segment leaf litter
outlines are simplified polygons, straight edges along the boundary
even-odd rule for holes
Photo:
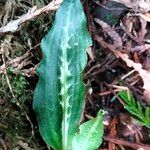
[[[141,125],[134,116],[124,109],[126,105],[122,98],[118,96],[118,92],[124,90],[133,95],[136,101],[140,103],[144,109],[150,106],[150,56],[149,58],[150,45],[149,35],[150,35],[149,25],[150,19],[150,0],[113,0],[110,2],[123,4],[125,9],[115,21],[117,21],[110,24],[110,20],[114,21],[114,19],[112,15],[113,9],[109,8],[108,2],[107,0],[97,1],[93,0],[91,1],[83,2],[88,20],[88,26],[93,38],[93,46],[87,50],[88,56],[88,61],[84,76],[84,80],[87,85],[88,91],[86,97],[86,103],[83,121],[85,121],[95,117],[100,108],[107,111],[107,112],[104,118],[105,126],[103,143],[100,149],[110,149],[108,150],[123,149],[127,150],[134,149],[140,149],[149,150],[150,136],[149,138],[150,129]],[[37,81],[37,76],[35,70],[41,58],[41,53],[39,47],[40,41],[43,36],[48,30],[53,21],[53,13],[51,13],[49,18],[46,14],[42,14],[31,21],[23,22],[20,27],[20,19],[26,15],[34,13],[41,8],[47,6],[49,1],[44,0],[38,1],[34,0],[29,2],[17,0],[15,1],[7,0],[7,2],[4,1],[0,2],[0,8],[1,12],[0,17],[0,29],[4,29],[13,23],[12,19],[17,22],[12,31],[10,27],[8,33],[0,32],[1,44],[0,56],[4,48],[7,70],[12,85],[15,76],[24,76],[28,84],[26,89],[32,93]],[[35,133],[35,137],[32,137],[31,133],[32,131],[30,126],[24,115],[20,115],[17,119],[16,116],[22,112],[18,108],[14,108],[14,103],[9,101],[11,95],[5,80],[4,77],[4,65],[2,59],[0,59],[0,77],[3,82],[0,84],[5,87],[2,94],[0,94],[0,115],[2,115],[3,120],[0,124],[0,142],[2,146],[2,149],[9,149],[18,147],[24,149],[48,149],[38,134],[37,125],[36,121],[31,109],[31,103],[32,97],[28,97],[23,106],[30,118],[34,126]],[[108,18],[108,22],[93,13],[96,8],[101,9],[106,9],[109,11]],[[13,130],[14,123],[7,118],[14,118],[17,123],[17,129]],[[115,10],[121,9],[115,5]],[[13,132],[16,132],[14,139],[13,137]],[[34,7],[34,5],[38,5],[38,9]],[[21,130],[24,126],[27,130]],[[13,114],[9,114],[10,110]],[[20,134],[21,131],[25,134]]]

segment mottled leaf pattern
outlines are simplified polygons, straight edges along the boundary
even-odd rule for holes
[[[65,0],[57,11],[54,23],[50,31],[43,39],[41,45],[42,52],[43,54],[43,58],[38,68],[39,81],[35,90],[34,95],[33,108],[36,114],[39,126],[40,133],[47,144],[56,150],[65,150],[70,149],[73,137],[78,130],[80,120],[84,105],[84,99],[85,89],[84,85],[82,81],[82,73],[85,67],[86,63],[86,48],[90,46],[92,43],[89,33],[87,31],[86,20],[80,0]]]
[[[99,112],[96,118],[93,119],[82,124],[79,129],[79,133],[75,135],[75,136],[73,140],[72,146],[72,150],[96,150],[100,145],[102,141],[103,131],[103,125],[102,121],[104,112],[103,111],[99,111]]]

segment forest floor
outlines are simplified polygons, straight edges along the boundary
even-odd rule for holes
[[[88,60],[83,79],[87,86],[86,102],[83,121],[88,120],[96,116],[97,112],[101,109],[108,111],[104,117],[104,127],[105,125],[103,140],[100,150],[150,150],[150,72],[150,25],[150,2],[142,0],[140,1],[120,0],[121,3],[114,2],[107,0],[82,0],[88,24],[88,28],[93,40],[93,46],[87,50]],[[42,57],[40,46],[41,39],[50,29],[54,19],[55,11],[48,11],[37,16],[33,19],[29,19],[21,24],[18,29],[11,32],[4,31],[4,28],[0,28],[0,150],[45,150],[49,149],[42,139],[39,133],[35,114],[32,109],[33,93],[39,76],[36,73],[36,69]],[[35,4],[39,9],[48,5],[51,1],[47,0],[0,0],[0,27],[6,26],[10,21],[19,19],[19,17],[32,11]],[[14,29],[11,25],[8,29]]]

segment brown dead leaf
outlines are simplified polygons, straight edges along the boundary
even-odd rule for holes
[[[145,45],[136,46],[132,48],[131,47],[131,52],[138,52],[140,54],[150,49],[150,44],[143,44]]]
[[[111,26],[99,19],[96,18],[94,19],[96,23],[97,23],[102,27],[103,31],[107,33],[113,40],[115,46],[118,47],[122,47],[122,40],[118,33],[114,30]]]
[[[139,14],[139,16],[145,20],[145,21],[150,22],[150,12],[148,12],[144,14]]]
[[[132,67],[138,72],[141,77],[143,81],[143,88],[145,89],[143,94],[144,98],[148,105],[149,104],[150,106],[150,72],[146,70],[143,69],[141,64],[133,62],[130,58],[129,60],[129,56],[125,54],[120,53],[122,52],[117,52],[117,54],[122,60],[126,62],[127,66]]]
[[[138,121],[135,121],[135,119],[131,117],[128,113],[120,113],[119,116],[120,126],[121,124],[120,129],[120,131],[123,136],[126,137],[130,135],[131,136],[132,134],[132,136],[137,133],[140,133],[140,131],[142,128],[143,127],[136,122]]]
[[[150,71],[150,48],[148,52],[147,50],[147,55],[144,63],[144,67],[145,69]]]
[[[127,66],[135,69],[135,71],[137,71],[141,77],[143,81],[143,89],[149,91],[150,91],[150,72],[142,68],[142,65],[140,63],[136,63],[132,60],[130,59],[128,55],[121,52],[115,49],[117,48],[113,45],[109,44],[104,41],[102,37],[96,36],[94,37],[96,41],[98,41],[101,45],[102,46],[107,49],[108,49],[115,54],[115,55],[118,59],[120,57],[127,65]],[[147,99],[147,101],[150,101],[150,99]]]
[[[150,91],[149,90],[145,90],[143,94],[144,98],[144,100],[148,103],[146,104],[150,105]]]
[[[54,1],[54,0],[51,2],[46,6],[40,9],[36,9],[38,8],[35,6],[28,10],[28,13],[23,15],[18,18],[20,19],[10,21],[9,23],[4,26],[0,28],[0,33],[13,32],[14,32],[20,29],[20,25],[24,22],[30,20],[43,13],[51,10],[55,10],[58,9],[58,8],[62,2],[64,0],[58,0]]]
[[[123,4],[132,9],[133,11],[138,12],[146,13],[146,12],[150,11],[150,0],[110,0],[113,1],[118,2]]]
[[[138,31],[138,35],[140,43],[142,43],[144,40],[145,34],[146,36],[147,31],[146,26],[147,28],[147,21],[142,18],[138,19],[140,20],[141,27],[139,33]]]
[[[123,24],[128,31],[131,32],[133,28],[133,23],[135,22],[135,18],[132,17],[134,16],[130,16],[129,12],[123,19]]]

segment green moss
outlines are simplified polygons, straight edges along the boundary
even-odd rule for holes
[[[24,111],[28,109],[25,103],[31,103],[32,97],[32,93],[30,87],[29,89],[29,84],[27,80],[24,76],[20,75],[13,76],[15,75],[11,73],[11,67],[8,72],[8,74],[10,81],[11,86],[15,96],[20,103],[20,108],[15,105],[15,101],[13,98],[8,86],[7,81],[5,75],[0,75],[0,100],[3,102],[1,106],[0,104],[0,116],[1,120],[0,125],[0,132],[3,137],[3,139],[8,149],[14,148],[17,146],[18,138],[19,137],[27,138],[27,139],[31,137],[31,131],[29,131],[30,127],[30,125],[28,121],[26,120],[26,116],[24,115]],[[0,148],[1,150],[1,146]]]

